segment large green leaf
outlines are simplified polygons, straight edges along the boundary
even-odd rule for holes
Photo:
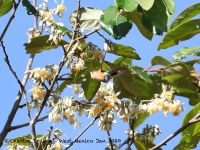
[[[170,29],[172,29],[189,20],[193,17],[199,14],[200,14],[200,3],[196,3],[198,4],[195,4],[191,6],[190,6],[180,13],[175,19],[172,23],[170,27]]]
[[[169,13],[172,15],[174,14],[175,6],[174,0],[163,0],[163,2],[165,5]]]
[[[144,10],[148,10],[153,6],[154,2],[154,0],[137,0],[139,4]]]
[[[107,32],[107,33],[111,35],[116,39],[121,39],[121,38],[126,36],[131,28],[132,28],[132,24],[128,18],[124,16],[119,15],[118,16],[116,11],[117,7],[115,6],[110,6],[105,10],[104,15],[101,16],[100,20],[100,24],[103,30]]]
[[[178,150],[183,149],[183,150],[187,149],[189,150],[197,147],[198,142],[199,144],[200,134],[200,122],[194,124],[189,126],[189,127],[182,131],[182,137],[179,143],[174,149],[174,150]],[[200,103],[196,105],[193,109],[188,112],[184,118],[183,123],[181,124],[185,125],[187,123],[199,112],[200,108]]]
[[[115,0],[115,5],[116,3],[117,7],[123,9],[128,12],[131,12],[137,8],[138,4],[137,0]]]
[[[29,1],[30,0],[22,0],[22,4],[27,11],[27,14],[30,15],[35,15],[35,16],[39,15],[39,13],[36,9]]]
[[[140,70],[133,67],[131,69],[132,72],[137,74],[139,77],[147,82],[152,83],[152,81],[149,76],[146,72],[140,71]]]
[[[166,48],[176,45],[181,41],[187,40],[191,38],[199,33],[200,33],[200,19],[193,19],[195,20],[190,20],[181,24],[177,26],[171,30],[165,35],[163,39],[160,43],[158,47],[158,50],[162,49],[166,49]]]
[[[200,50],[200,46],[197,46],[192,48],[186,47],[182,48],[181,50],[174,52],[174,53],[172,57],[176,60],[180,60],[185,58],[189,55],[194,55],[192,56],[199,55],[198,50]]]
[[[2,16],[6,14],[12,9],[13,5],[13,1],[11,0],[3,0],[2,2],[1,0],[0,7],[0,16]]]
[[[139,9],[140,11],[143,15],[143,25],[151,31],[155,33],[155,34],[162,35],[163,32],[167,31],[167,26],[169,17],[167,13],[167,9],[165,5],[162,0],[157,0],[153,3],[155,4],[147,11]]]
[[[32,38],[30,43],[25,43],[24,45],[26,49],[26,53],[30,54],[34,54],[42,52],[45,50],[48,50],[56,48],[59,46],[63,45],[68,44],[67,42],[63,40],[58,43],[58,45],[55,45],[52,41],[48,41],[49,37],[49,35],[43,35],[45,36],[40,36],[33,38]]]
[[[102,83],[98,80],[94,79],[91,78],[90,73],[91,72],[85,72],[84,76],[84,80],[82,82],[81,86],[83,89],[84,90],[84,94],[87,100],[90,101],[92,100],[99,88],[101,84]]]
[[[163,70],[162,75],[164,80],[166,80],[173,85],[173,86],[175,90],[175,94],[178,95],[188,97],[190,100],[190,104],[194,104],[193,105],[199,101],[199,94],[198,95],[197,89],[193,84],[191,73],[189,67],[191,67],[183,63],[179,63],[175,64],[172,64],[168,66]],[[195,102],[191,100],[197,99],[198,101],[195,100]]]
[[[128,17],[137,27],[142,35],[148,39],[151,40],[153,36],[153,32],[152,32],[143,24],[142,17],[144,15],[136,10],[135,10],[133,11],[129,13],[128,12]]]
[[[121,45],[123,44],[118,44],[114,43],[114,48],[111,50],[106,52],[110,53],[125,57],[131,58],[134,59],[139,60],[141,59],[137,53],[136,53],[134,48],[127,46]]]
[[[171,64],[169,61],[164,58],[160,56],[156,56],[152,58],[151,62],[152,66],[156,65],[160,65],[167,66]]]
[[[78,27],[82,29],[86,29],[91,30],[99,29],[101,28],[100,26],[100,22],[99,24],[100,17],[103,13],[103,11],[95,8],[89,7],[82,7],[84,8],[80,8],[79,12],[81,12],[78,15]],[[77,11],[75,11],[71,14],[70,18],[70,22],[73,27],[74,27],[76,19],[77,13]]]

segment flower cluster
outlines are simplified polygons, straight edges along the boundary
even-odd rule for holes
[[[29,78],[33,80],[33,82],[37,84],[38,85],[40,85],[46,81],[46,80],[49,81],[53,79],[55,75],[58,70],[58,66],[54,65],[55,64],[50,64],[43,68],[36,68],[27,72],[29,74]]]
[[[173,93],[173,91],[168,91],[164,90],[160,95],[156,94],[155,97],[155,99],[151,100],[151,102],[147,104],[144,104],[140,105],[140,108],[145,110],[149,113],[152,114],[157,112],[160,111],[158,110],[163,111],[163,112],[166,117],[168,113],[171,112],[174,116],[178,116],[182,110],[183,111],[184,111],[183,107],[183,103],[182,103],[178,100],[175,99]]]
[[[147,124],[145,128],[143,128],[141,133],[137,132],[139,131],[135,131],[128,129],[124,132],[128,135],[129,138],[134,138],[134,140],[138,140],[143,141],[150,143],[152,143],[156,136],[158,136],[161,132],[161,130],[160,130],[158,125],[152,126],[153,125],[149,125]]]
[[[81,110],[79,105],[78,104],[74,99],[74,97],[66,97],[68,96],[64,97],[64,98],[59,100],[55,105],[54,103],[53,109],[49,114],[49,121],[52,121],[52,119],[54,123],[60,121],[62,118],[68,120],[70,124],[73,124],[75,129],[78,126],[80,126],[80,124],[75,116],[75,112],[80,112],[80,110]],[[81,114],[83,113],[78,113]]]
[[[39,25],[40,25],[43,31],[44,28],[47,32],[49,28],[51,32],[51,34],[47,42],[50,41],[51,41],[55,44],[58,45],[59,41],[61,41],[63,38],[64,33],[63,35],[62,29],[64,26],[64,24],[59,22],[56,22],[53,17],[53,15],[57,15],[58,17],[62,18],[64,10],[65,12],[66,10],[66,6],[64,4],[64,0],[62,0],[61,4],[59,4],[56,0],[55,2],[57,6],[57,7],[52,9],[48,9],[47,4],[48,0],[44,0],[42,4],[40,4],[38,8],[37,7],[39,13],[40,19]],[[38,30],[31,28],[28,30],[29,40],[30,42],[31,38],[35,37],[40,35],[40,32]]]

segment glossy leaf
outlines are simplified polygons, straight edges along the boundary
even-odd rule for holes
[[[156,56],[152,58],[151,63],[152,66],[156,65],[160,65],[167,66],[171,64],[169,61],[164,58],[160,56]]]
[[[135,10],[132,12],[128,13],[128,17],[137,27],[142,35],[148,39],[151,40],[153,36],[153,32],[150,31],[144,24],[142,18],[143,17],[142,13],[141,13],[136,10]]]
[[[164,4],[162,0],[157,0],[153,3],[155,4],[147,11],[144,10],[140,11],[143,15],[143,23],[145,26],[146,27],[151,31],[155,33],[155,34],[162,35],[162,33],[167,31],[168,18],[167,9]]]
[[[106,52],[110,53],[125,57],[131,58],[134,59],[139,60],[141,59],[137,53],[136,53],[134,48],[127,46],[121,45],[123,44],[118,44],[114,43],[114,48],[111,50]]]
[[[200,122],[198,122],[194,124],[189,126],[189,127],[182,131],[182,137],[179,143],[174,149],[174,150],[187,149],[189,150],[190,149],[196,148],[198,143],[199,143],[200,135],[200,131],[199,133],[200,127]],[[181,124],[185,125],[187,123],[199,112],[200,108],[200,104],[197,104],[193,109],[188,112],[184,118],[183,123]]]
[[[128,12],[131,12],[137,8],[138,4],[137,0],[115,0],[115,5],[116,3],[117,7],[123,9]]]
[[[39,13],[36,9],[30,2],[29,0],[22,0],[22,4],[27,11],[27,14],[30,15],[34,15],[35,16],[39,15]]]
[[[90,73],[91,72],[85,72],[84,77],[85,80],[82,81],[81,87],[83,88],[84,92],[84,94],[87,100],[90,101],[92,100],[99,88],[101,84],[102,83],[98,80],[94,79],[91,78]]]
[[[30,43],[25,43],[24,45],[26,49],[26,53],[30,54],[34,54],[42,52],[45,50],[49,50],[57,48],[59,46],[63,45],[68,44],[67,42],[63,40],[58,43],[58,45],[55,45],[52,41],[48,41],[49,37],[49,35],[43,35],[45,36],[40,36],[33,38],[32,38]]]
[[[132,66],[131,70],[134,74],[135,72],[139,77],[147,82],[152,83],[152,81],[147,73],[139,70],[133,67]]]
[[[13,5],[13,1],[11,0],[3,0],[2,2],[1,0],[0,7],[0,16],[2,16],[6,14],[12,9]]]
[[[180,13],[175,19],[172,23],[170,27],[170,30],[178,26],[183,23],[188,21],[195,16],[199,14],[200,14],[200,3],[196,3],[198,4],[193,4],[195,5],[190,6]]]
[[[175,5],[174,0],[163,0],[163,2],[165,5],[168,11],[171,15],[173,15],[175,10]]]
[[[72,31],[71,31],[64,26],[57,26],[57,30],[61,30],[63,35],[65,35],[66,34],[71,40],[72,36]]]
[[[72,78],[71,81],[69,77],[69,80],[66,80],[61,83],[57,88],[55,91],[55,93],[57,93],[61,94],[67,86],[67,85],[71,85],[73,82]]]
[[[139,4],[144,10],[148,10],[153,6],[154,2],[154,0],[137,0]]]
[[[160,43],[158,47],[158,50],[163,49],[165,49],[172,46],[177,45],[181,41],[187,40],[191,38],[199,33],[200,33],[200,19],[193,19],[195,20],[191,20],[183,23],[171,30],[165,35],[163,39]]]
[[[115,21],[118,15],[118,8],[115,6],[109,6],[104,12],[104,23],[107,24],[111,23],[111,22]]]
[[[101,28],[100,26],[100,22],[99,24],[100,17],[103,13],[103,11],[95,8],[89,7],[84,7],[79,9],[80,12],[78,16],[78,27],[82,29],[91,30],[99,29]],[[71,14],[70,18],[70,22],[73,27],[74,27],[76,19],[77,13],[77,11],[75,11]]]
[[[111,35],[116,39],[121,39],[121,38],[126,36],[131,28],[132,28],[132,24],[129,19],[124,16],[117,16],[117,17],[114,21],[110,21],[110,22],[106,24],[107,20],[105,23],[105,18],[107,18],[104,13],[104,15],[101,16],[100,21],[101,26],[103,30],[107,32],[107,33]]]
[[[200,50],[200,46],[197,46],[192,48],[186,47],[182,48],[181,50],[174,52],[173,56],[172,57],[176,60],[180,60],[185,58],[189,55],[191,55],[195,56],[197,54],[198,55],[197,51]]]
[[[132,59],[125,57],[120,57],[116,59],[116,61],[115,59],[113,63],[116,64],[120,64],[120,66],[128,66],[126,65],[131,66],[132,64]]]
[[[163,79],[169,82],[173,86],[175,90],[175,94],[177,95],[184,96],[190,98],[190,103],[190,104],[194,104],[197,102],[191,102],[192,99],[199,99],[199,95],[197,91],[197,88],[193,85],[192,78],[190,71],[189,66],[183,63],[179,63],[175,64],[172,64],[168,66],[163,70],[162,75]]]

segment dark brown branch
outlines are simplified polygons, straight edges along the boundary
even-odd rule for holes
[[[87,131],[89,127],[93,125],[95,121],[100,117],[98,116],[96,116],[92,121],[90,124],[88,124],[84,130],[71,142],[68,147],[65,148],[65,150],[67,150],[77,141],[79,137],[81,137],[83,133]]]
[[[108,139],[110,144],[111,150],[114,150],[112,140],[111,136],[109,131],[107,131]]]
[[[106,39],[103,35],[98,32],[100,31],[97,31],[98,35],[102,37],[105,41],[108,41],[108,39]]]
[[[175,132],[169,136],[161,142],[149,150],[157,150],[155,149],[159,148],[164,145],[169,141],[172,139],[184,130],[190,126],[195,123],[200,122],[200,112],[198,112],[196,116],[193,117],[190,121],[180,128]]]
[[[28,123],[20,124],[22,125],[11,126],[9,130],[10,131],[22,128],[30,125],[29,121]],[[45,116],[40,118],[35,122],[40,122],[48,118],[48,115]]]

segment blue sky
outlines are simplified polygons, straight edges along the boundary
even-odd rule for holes
[[[20,79],[22,79],[29,56],[25,52],[23,44],[27,42],[28,38],[26,33],[29,28],[33,27],[33,17],[27,15],[25,10],[21,4],[14,19],[3,41],[10,60],[12,66],[17,73]],[[157,47],[162,38],[159,36],[154,36],[152,41],[147,40],[140,34],[135,26],[133,26],[132,30],[126,37],[119,41],[115,41],[108,35],[101,31],[105,36],[115,42],[134,47],[141,57],[143,59],[139,61],[133,61],[133,65],[140,65],[144,68],[148,67],[152,58],[157,55],[163,56],[172,60],[171,56],[173,52],[187,46],[192,46],[190,47],[198,46],[200,36],[198,35],[188,41],[182,42],[177,46],[172,47],[166,50],[157,51]],[[0,130],[2,130],[4,124],[12,107],[14,101],[16,97],[19,86],[4,61],[4,55],[1,50],[0,57],[0,82],[1,86],[0,111],[1,116],[0,123]],[[187,104],[188,100],[181,97],[177,98],[186,104],[184,106],[185,110],[178,118],[171,115],[166,117],[161,113],[154,114],[145,121],[144,127],[146,123],[153,125],[157,123],[162,131],[162,134],[156,138],[156,143],[161,141],[180,127],[182,123],[182,120],[186,113],[192,108]],[[107,135],[105,131],[100,131],[96,123],[79,139],[85,139],[94,140],[94,144],[76,144],[71,148],[72,150],[79,149],[95,149],[100,150],[105,148],[107,144],[103,143],[96,143],[96,139],[107,140]],[[63,54],[59,53],[60,49],[49,51],[36,55],[33,67],[42,67],[48,64],[53,63],[58,64]],[[80,118],[82,125],[74,130],[71,125],[65,121],[61,123],[53,125],[54,128],[58,127],[63,130],[68,138],[74,139],[92,119],[93,118]],[[125,130],[128,126],[118,119],[118,124],[114,125],[111,133],[112,139],[118,139],[122,141],[126,138]],[[113,4],[113,0],[108,0],[104,1],[100,0],[81,0],[81,7],[90,6],[95,7],[103,10],[108,6]],[[67,28],[72,28],[68,22],[70,13],[76,9],[76,1],[70,0],[65,0],[65,4],[67,7],[67,11],[64,15],[63,22]],[[193,0],[181,1],[175,0],[176,8],[175,13],[172,19],[188,6],[198,2],[197,0]],[[17,115],[13,123],[15,125],[27,122],[28,118],[25,109],[18,111]],[[17,136],[28,134],[30,133],[30,128],[26,127],[12,132],[8,134],[7,139],[11,139]],[[37,124],[36,127],[37,132],[43,134],[47,131],[52,124],[47,121]],[[164,145],[163,149],[166,150],[172,149],[179,141],[180,135]],[[97,39],[97,36],[93,36],[87,39],[87,42],[92,41],[101,48],[103,48],[104,39]],[[0,18],[0,33],[1,33],[7,22],[11,13],[8,14]],[[31,87],[32,83],[28,81],[27,88]],[[110,56],[108,59],[112,60],[115,58]],[[49,110],[44,109],[45,114]],[[196,66],[199,72],[199,66]],[[141,127],[137,130],[141,131]]]

